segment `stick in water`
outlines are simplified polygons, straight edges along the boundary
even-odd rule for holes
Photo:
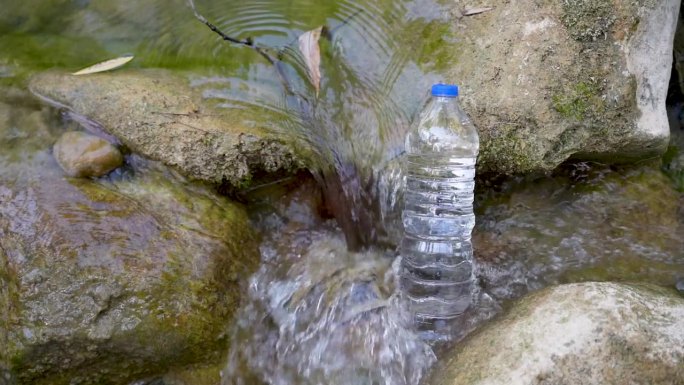
[[[263,48],[255,44],[253,40],[249,37],[243,40],[232,37],[226,34],[213,24],[207,20],[204,16],[197,11],[193,0],[188,0],[188,3],[197,19],[208,27],[212,31],[220,36],[224,40],[232,43],[246,46],[254,50],[267,60],[270,64],[274,66],[286,91],[291,94],[295,94],[282,68],[282,66],[278,65],[279,60],[273,57]]]

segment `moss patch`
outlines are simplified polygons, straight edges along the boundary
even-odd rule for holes
[[[606,109],[600,96],[601,88],[595,83],[581,81],[566,92],[561,92],[557,93],[552,96],[552,101],[554,109],[564,117],[568,119],[583,120],[602,113]]]
[[[9,375],[10,359],[10,344],[9,331],[11,330],[18,302],[17,293],[17,285],[16,274],[12,271],[2,245],[0,243],[0,309],[3,309],[0,313],[0,382],[4,377]]]
[[[669,146],[663,157],[662,168],[663,172],[672,180],[676,189],[681,192],[684,192],[684,156],[677,146]]]
[[[538,146],[538,145],[531,137],[531,132],[535,132],[535,126],[533,122],[525,122],[518,125],[505,125],[500,128],[498,135],[487,138],[487,140],[482,140],[478,162],[478,172],[484,172],[495,171],[499,173],[511,174],[519,170],[533,170],[539,167],[539,159],[535,157],[544,153]],[[525,130],[520,129],[518,126],[525,126]],[[486,159],[486,162],[481,162],[480,159]],[[493,166],[497,169],[490,170]]]

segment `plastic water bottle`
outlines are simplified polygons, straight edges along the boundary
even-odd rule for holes
[[[458,87],[454,85],[437,84],[432,87],[432,97],[408,133],[405,144],[407,156],[406,167],[406,189],[404,193],[404,209],[402,215],[404,234],[400,247],[401,259],[401,287],[419,331],[425,339],[434,340],[449,339],[449,322],[464,312],[470,305],[474,288],[473,259],[471,235],[475,222],[473,203],[475,165],[479,147],[477,130],[458,104]]]

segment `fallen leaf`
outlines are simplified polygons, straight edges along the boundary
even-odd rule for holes
[[[465,16],[469,16],[479,14],[485,12],[491,11],[494,7],[481,7],[479,8],[473,8],[465,9],[464,13],[462,14]]]
[[[298,40],[299,44],[299,49],[302,53],[307,67],[310,80],[318,94],[320,87],[320,52],[319,41],[323,28],[322,26],[306,32],[299,36]]]
[[[94,65],[85,68],[73,73],[73,75],[84,75],[102,72],[118,68],[122,66],[132,60],[135,57],[131,55],[126,55],[117,58],[98,63]]]

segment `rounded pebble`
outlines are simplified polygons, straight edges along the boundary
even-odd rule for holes
[[[119,150],[107,141],[96,136],[81,132],[72,131],[64,133],[55,144],[53,151],[56,160],[67,175],[74,177],[96,177],[104,175],[122,165],[123,161],[123,157]]]

